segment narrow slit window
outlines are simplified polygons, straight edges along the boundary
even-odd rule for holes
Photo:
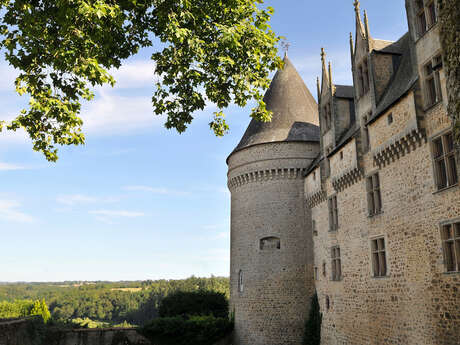
[[[338,246],[331,248],[331,256],[332,260],[331,264],[332,270],[332,280],[337,281],[341,280],[342,274],[341,265],[340,248],[341,247]]]
[[[385,239],[382,237],[375,239],[371,240],[371,253],[372,257],[373,277],[382,277],[387,275],[386,252],[385,243]]]
[[[441,237],[443,245],[443,250],[444,260],[446,272],[460,272],[460,222],[456,222],[458,223],[454,223],[442,226],[441,231]]]

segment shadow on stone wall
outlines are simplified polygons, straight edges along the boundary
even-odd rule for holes
[[[49,329],[45,335],[43,323],[40,318],[32,317],[31,318],[19,319],[0,320],[0,345],[154,345],[150,341],[140,334],[133,328],[84,329],[65,330],[55,329]],[[232,345],[232,336],[230,335],[214,345]]]

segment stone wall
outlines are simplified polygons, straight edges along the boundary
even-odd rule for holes
[[[32,339],[36,333],[33,324],[35,318],[25,318],[27,319],[5,320],[0,320],[0,345],[35,345],[34,339]]]
[[[292,142],[294,143],[274,143],[257,145],[232,154],[229,159],[228,183],[231,194],[231,308],[235,317],[235,331],[234,344],[243,345],[297,345],[301,343],[305,319],[308,314],[310,296],[313,292],[313,280],[311,226],[311,216],[305,213],[306,207],[303,195],[303,174],[318,152],[318,144],[314,143]],[[239,282],[240,271],[242,275],[242,285]]]
[[[51,332],[49,337],[46,342],[46,345],[151,345],[151,342],[137,332],[136,329],[130,328],[122,329],[124,328],[112,328],[110,329],[78,329],[62,331],[58,330]]]

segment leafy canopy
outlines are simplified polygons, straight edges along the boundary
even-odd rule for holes
[[[156,72],[160,77],[152,97],[154,114],[167,116],[165,126],[183,132],[192,121],[194,112],[203,109],[208,102],[218,106],[210,126],[217,136],[223,136],[228,130],[223,111],[231,102],[244,107],[249,100],[256,99],[257,105],[250,115],[260,121],[269,121],[271,117],[263,101],[262,90],[269,86],[269,73],[283,65],[275,47],[279,39],[268,25],[273,8],[261,9],[262,0],[0,0],[0,49],[5,52],[5,60],[20,72],[15,84],[17,93],[29,95],[29,106],[10,122],[1,122],[0,127],[15,131],[19,128],[24,128],[32,140],[34,150],[42,152],[49,161],[57,161],[57,145],[84,144],[80,114],[82,100],[91,100],[94,96],[91,87],[106,84],[114,85],[115,81],[108,71],[112,68],[119,68],[123,60],[137,53],[140,48],[151,47],[153,52],[151,57],[156,66]],[[161,48],[153,47],[153,36],[162,42]]]

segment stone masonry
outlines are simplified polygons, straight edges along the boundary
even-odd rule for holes
[[[235,345],[300,344],[310,295],[317,290],[322,316],[322,345],[384,345],[460,345],[460,220],[459,153],[450,143],[452,122],[447,112],[447,94],[437,20],[437,0],[406,0],[409,32],[395,42],[376,39],[371,36],[367,15],[362,18],[359,3],[355,0],[356,36],[349,38],[354,86],[334,85],[324,50],[321,55],[323,65],[316,112],[310,109],[311,99],[292,95],[289,85],[280,86],[280,78],[276,76],[265,98],[274,115],[271,125],[251,123],[242,140],[228,159],[228,183],[231,194],[231,305],[235,313]],[[292,110],[298,103],[304,114],[292,119]],[[286,68],[278,73],[292,73],[293,65],[286,58]],[[279,89],[288,90],[273,102],[273,91]],[[298,79],[281,78],[283,83],[291,83],[300,88]],[[445,229],[453,229],[453,238],[448,241]]]

